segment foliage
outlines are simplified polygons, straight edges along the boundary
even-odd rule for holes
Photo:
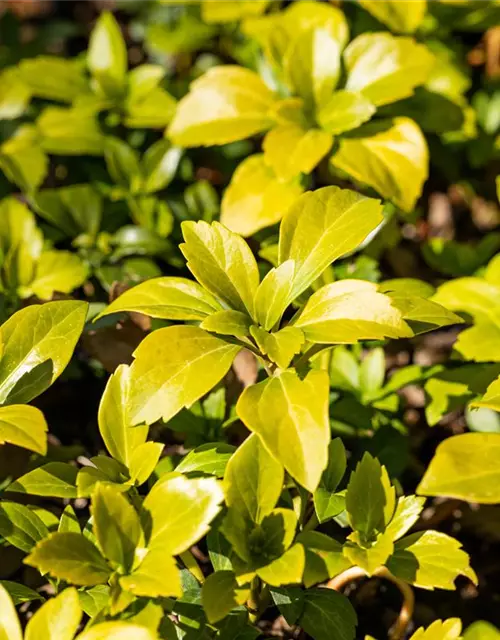
[[[360,0],[341,4],[315,0],[232,2],[118,2],[114,12],[87,7],[96,20],[76,33],[65,19],[27,44],[10,11],[0,17],[0,34],[10,34],[10,46],[0,46],[0,488],[0,637],[7,639],[251,640],[276,635],[324,640],[383,637],[396,615],[382,592],[342,590],[354,578],[390,580],[403,595],[405,608],[390,637],[417,640],[469,640],[500,637],[486,606],[463,615],[457,604],[483,592],[488,573],[475,554],[495,527],[482,515],[500,503],[498,484],[500,452],[500,211],[493,195],[499,155],[498,82],[489,66],[500,11],[498,2]],[[475,510],[485,522],[470,536],[454,521],[458,500],[465,519]],[[412,614],[413,588],[419,603],[411,627],[400,619]],[[376,600],[377,617],[366,615],[366,598]],[[473,67],[479,54],[486,56],[486,70]]]

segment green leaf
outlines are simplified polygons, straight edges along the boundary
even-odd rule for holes
[[[298,199],[284,218],[280,226],[279,257],[280,265],[290,259],[295,261],[295,273],[293,289],[290,298],[294,299],[312,284],[334,260],[354,250],[382,221],[381,206],[379,202],[348,190],[343,190],[337,187],[325,187],[312,192],[307,192]]]
[[[59,301],[38,305],[32,305],[17,312],[2,325],[1,329],[4,345],[4,352],[0,364],[0,403],[9,402],[28,402],[50,386],[62,372],[68,363],[84,325],[87,309],[87,303],[73,301]]]
[[[73,588],[67,588],[56,597],[49,600],[39,608],[29,620],[26,627],[25,640],[38,640],[41,638],[48,640],[73,640],[75,634],[79,628],[82,612],[79,602],[78,592]]]
[[[365,397],[369,397],[379,391],[383,385],[385,377],[385,370],[386,366],[385,355],[383,348],[375,348],[366,355],[360,366],[360,387]]]
[[[215,386],[226,373],[240,348],[225,342],[194,326],[172,326],[155,331],[146,337],[135,351],[130,374],[129,416],[132,424],[152,423],[161,418],[166,422],[184,407],[188,407]]]
[[[304,99],[309,108],[320,107],[329,99],[337,84],[341,70],[341,52],[344,44],[343,39],[323,28],[315,28],[296,34],[286,51],[283,62],[283,66],[285,78],[293,93]]]
[[[467,329],[460,333],[456,342],[454,348],[464,359],[479,362],[500,362],[500,315],[496,322],[480,322],[476,325]]]
[[[460,620],[456,618],[452,618],[445,621],[437,620],[433,622],[430,626],[425,629],[421,627],[411,636],[410,640],[459,640],[461,636],[462,625]],[[483,637],[483,640],[490,640],[486,637]],[[467,633],[463,638],[468,638]]]
[[[95,625],[78,636],[75,640],[157,640],[157,636],[155,632],[145,626],[119,621],[115,622],[104,622]]]
[[[346,89],[353,91],[360,92],[376,106],[388,104],[412,95],[415,87],[424,84],[428,77],[434,64],[434,57],[426,46],[419,44],[410,37],[395,37],[387,33],[366,33],[359,36],[349,44],[344,53],[344,58],[348,73]]]
[[[127,49],[119,25],[110,12],[101,13],[91,34],[87,54],[87,63],[91,73],[99,85],[103,93],[118,98],[125,90],[127,67]]]
[[[283,585],[292,584],[296,584],[301,582],[305,565],[305,553],[302,544],[295,544],[286,551],[283,555],[264,567],[257,569],[256,573],[263,581],[272,586],[278,587]]]
[[[297,621],[302,613],[304,604],[304,591],[298,587],[287,587],[283,588],[274,588],[270,589],[271,596],[275,605],[277,606],[281,614],[289,625],[294,625]]]
[[[295,327],[288,326],[274,333],[270,333],[256,326],[251,326],[250,332],[262,354],[267,355],[270,360],[278,365],[281,369],[285,369],[289,366],[292,359],[295,354],[299,353],[305,341],[304,333]]]
[[[72,506],[67,504],[61,516],[58,528],[58,532],[64,533],[68,532],[81,533],[80,525],[77,517]]]
[[[84,72],[83,65],[78,60],[52,56],[36,56],[38,57],[23,59],[18,66],[18,76],[29,89],[32,95],[47,100],[70,103],[80,96],[89,92],[89,84]]]
[[[146,193],[153,193],[165,189],[173,179],[182,155],[182,150],[178,147],[173,146],[168,140],[162,139],[151,145],[145,153],[142,160],[142,165],[143,181],[142,190]]]
[[[337,640],[353,640],[355,636],[355,627],[357,623],[356,613],[348,599],[344,596],[330,589],[320,588],[314,588],[306,591],[303,612],[299,620],[299,625],[312,637],[316,640],[329,640],[333,637]]]
[[[129,571],[133,566],[135,550],[142,537],[142,532],[139,518],[135,510],[124,496],[111,485],[97,484],[92,494],[91,512],[93,519],[93,528],[100,550],[113,566]]]
[[[175,116],[169,127],[168,135],[174,144],[185,147],[225,144],[246,138],[265,130],[271,126],[270,110],[275,99],[273,94],[255,72],[238,66],[226,65],[212,68],[191,84],[190,92],[179,102]]]
[[[180,574],[173,557],[166,551],[158,547],[148,551],[138,568],[133,571],[130,575],[120,578],[120,585],[126,590],[137,596],[153,598],[162,597],[181,597],[182,593]]]
[[[346,509],[351,527],[362,536],[363,540],[368,540],[376,533],[383,532],[393,516],[395,508],[395,489],[391,484],[386,470],[377,459],[366,452],[351,475],[347,489],[346,498]]]
[[[129,466],[130,478],[137,485],[141,485],[146,482],[153,472],[157,465],[165,445],[163,443],[151,442],[147,442],[138,446],[132,454],[130,459]]]
[[[47,536],[49,532],[46,526],[39,516],[24,505],[3,500],[0,504],[0,535],[11,544],[25,552],[29,553],[36,544]]]
[[[2,70],[0,77],[0,119],[12,120],[22,116],[30,101],[31,97],[31,93],[29,89],[21,78],[17,69],[11,67]]]
[[[261,229],[278,223],[303,191],[298,176],[300,171],[295,171],[295,166],[290,171],[286,165],[279,165],[284,168],[281,173],[276,173],[268,158],[261,154],[256,154],[248,157],[239,164],[232,177],[230,184],[224,193],[221,205],[221,222],[231,230],[246,237],[252,235]],[[288,154],[287,159],[292,159]]]
[[[223,493],[215,478],[204,478],[188,479],[182,476],[168,476],[158,481],[144,500],[143,507],[149,514],[152,525],[148,548],[152,551],[159,549],[165,554],[176,555],[189,548],[208,532],[210,523],[220,510],[219,506],[223,499]]]
[[[47,448],[46,435],[48,427],[42,412],[37,408],[25,405],[11,405],[9,406],[0,407],[0,444],[7,442],[30,450],[45,456]]]
[[[142,181],[142,174],[139,162],[139,157],[136,151],[125,142],[118,138],[109,136],[105,139],[104,150],[104,155],[108,172],[115,184],[125,189],[131,193],[136,193],[140,188]]]
[[[473,277],[465,277],[446,282],[439,287],[432,299],[436,303],[440,304],[453,311],[464,311],[471,316],[477,322],[491,321],[495,322],[500,316],[500,286],[482,279]]]
[[[340,513],[345,507],[345,498],[335,492],[345,473],[346,467],[346,454],[344,446],[340,438],[336,438],[330,442],[328,453],[328,464],[321,477],[320,483],[314,494],[314,505],[316,514],[320,523],[327,521]]]
[[[340,543],[324,534],[316,531],[307,531],[299,534],[296,540],[304,546],[306,554],[306,561],[303,578],[304,585],[307,589],[316,584],[321,583],[337,575],[350,567],[351,565],[347,558],[343,555],[342,546]]]
[[[107,585],[98,585],[84,591],[79,591],[80,603],[84,612],[91,618],[93,618],[101,611],[102,611],[109,601],[110,590]]]
[[[175,113],[177,104],[175,99],[166,91],[160,87],[156,87],[145,95],[139,97],[129,94],[126,106],[126,115],[123,123],[128,127],[133,128],[151,128],[156,129],[165,127],[170,123]]]
[[[49,160],[39,143],[38,134],[35,126],[26,124],[19,127],[12,136],[0,146],[0,168],[5,174],[8,180],[18,185],[22,190],[27,192],[31,195],[43,182],[47,176]]]
[[[17,605],[38,600],[44,601],[44,598],[39,593],[30,588],[18,583],[5,580],[1,580],[0,585],[5,589],[15,605]],[[1,621],[0,624],[0,637],[2,637],[1,632]]]
[[[395,512],[393,517],[386,529],[386,533],[390,535],[393,540],[397,540],[410,530],[418,519],[423,509],[425,502],[425,498],[409,495],[411,496],[403,496],[398,499]]]
[[[295,268],[295,264],[293,260],[287,260],[278,267],[270,270],[266,275],[260,284],[256,292],[254,302],[254,311],[255,317],[262,328],[269,332],[280,321],[285,310],[288,305],[293,284]]]
[[[224,477],[224,484],[225,500],[228,507],[239,511],[245,519],[258,523],[273,510],[277,503],[282,491],[284,479],[284,470],[282,466],[265,448],[256,434],[251,434],[232,456],[227,465]]]
[[[373,15],[378,20],[383,23],[393,31],[400,33],[412,33],[417,30],[423,20],[426,13],[427,5],[427,0],[359,0],[360,5]]]
[[[239,588],[234,572],[230,571],[217,571],[206,578],[202,588],[202,597],[203,607],[209,622],[213,624],[221,620],[227,616],[233,608],[244,603],[249,595],[249,589]]]
[[[280,461],[293,478],[312,493],[317,487],[327,463],[330,429],[328,419],[328,375],[322,371],[311,371],[302,381],[294,371],[286,371],[263,382],[246,388],[239,398],[236,408],[239,417],[250,430],[256,432],[273,457]]]
[[[101,399],[98,414],[99,430],[107,449],[111,456],[128,467],[135,451],[146,441],[148,433],[148,426],[132,427],[129,415],[130,381],[130,367],[121,364],[109,379]]]
[[[485,395],[479,400],[472,403],[471,404],[472,407],[486,408],[492,409],[496,411],[500,411],[500,378],[496,379],[488,388]]]
[[[142,313],[152,317],[173,320],[201,320],[222,309],[220,303],[197,283],[184,278],[170,277],[161,277],[148,280],[126,291],[109,305],[98,317],[125,311]]]
[[[418,494],[436,496],[447,496],[473,502],[488,504],[500,502],[500,494],[498,480],[500,473],[500,435],[491,433],[466,433],[446,439],[439,446],[417,489]]]
[[[197,222],[187,221],[182,223],[182,230],[185,242],[179,246],[187,261],[187,266],[199,282],[209,291],[220,299],[228,304],[230,308],[252,314],[254,297],[259,284],[259,274],[256,261],[247,243],[239,236],[215,221],[211,226],[204,221]]]
[[[453,324],[458,324],[464,322],[461,318],[444,307],[431,300],[416,296],[408,297],[397,294],[389,294],[394,304],[402,313],[404,319],[413,331],[415,335],[441,327]]]
[[[70,293],[75,289],[81,286],[86,280],[88,273],[87,267],[78,256],[66,251],[57,251],[55,250],[42,253],[35,269],[33,280],[27,286],[22,288],[20,292],[22,297],[27,297],[31,295],[35,295],[42,300],[49,300],[55,292],[62,293]]]
[[[4,586],[0,585],[0,640],[23,640],[23,635],[18,616],[11,598]]]
[[[468,627],[463,637],[466,640],[499,640],[500,636],[500,632],[494,626],[487,622],[483,621],[477,621]],[[429,640],[425,636],[422,640]]]
[[[56,189],[45,189],[37,194],[33,199],[33,203],[39,215],[71,237],[76,236],[82,232],[87,233],[93,237],[97,235],[100,227],[102,216],[102,197],[91,185],[83,184],[81,185],[73,185]]]
[[[47,107],[37,119],[36,123],[42,149],[48,153],[59,155],[102,155],[104,150],[104,137],[100,129],[95,113],[82,107],[74,107],[69,108],[55,107]]]
[[[348,537],[348,541],[343,548],[343,554],[352,564],[361,568],[370,576],[380,567],[384,565],[389,557],[394,552],[394,545],[390,536],[387,532],[378,534],[372,542],[360,544],[361,540],[357,532],[355,532]]]
[[[345,279],[326,285],[313,294],[309,299],[294,326],[302,329],[307,340],[317,343],[327,344],[338,343],[355,343],[360,340],[408,337],[414,334],[403,319],[403,315],[389,296],[376,291],[376,284],[365,281]]]
[[[406,212],[410,212],[421,193],[423,184],[428,177],[428,151],[425,139],[418,125],[408,118],[400,117],[391,120],[381,120],[367,124],[341,139],[339,148],[330,161],[335,168],[345,172],[354,179],[373,187],[376,191]]]
[[[252,320],[247,314],[239,311],[227,310],[218,311],[207,317],[203,321],[200,325],[201,328],[210,332],[223,335],[239,337],[243,337],[248,336]]]
[[[467,577],[476,585],[477,579],[469,564],[469,556],[462,550],[459,542],[443,533],[430,530],[413,534],[395,543],[394,553],[387,563],[388,569],[397,577],[418,587],[432,590],[436,588],[455,590],[455,580],[460,575]]]
[[[57,532],[49,535],[39,542],[28,557],[23,561],[27,564],[36,568],[43,574],[48,573],[54,577],[77,585],[88,586],[106,583],[110,575],[110,570],[106,562],[94,544],[81,534],[71,532],[61,533]]]
[[[224,476],[227,465],[233,454],[235,449],[232,445],[216,442],[218,443],[208,443],[200,446],[194,449],[187,454],[176,467],[176,471],[185,474],[191,473],[211,475],[220,478]]]
[[[51,462],[34,469],[17,479],[8,486],[8,491],[25,494],[69,499],[77,497],[76,484],[77,468],[67,463],[57,462]]]
[[[333,93],[329,99],[320,109],[317,116],[319,125],[326,131],[331,134],[336,135],[355,129],[372,117],[376,109],[368,99],[363,94],[350,91],[341,90]]]

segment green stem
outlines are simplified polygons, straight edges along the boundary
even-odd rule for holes
[[[252,624],[256,623],[259,617],[260,597],[261,585],[260,580],[256,575],[251,582],[251,586],[250,595],[247,601],[247,607],[249,611],[249,619]]]

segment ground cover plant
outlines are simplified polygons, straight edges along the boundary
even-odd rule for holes
[[[0,8],[0,637],[6,640],[185,640],[283,638],[323,640],[493,640],[500,637],[498,606],[500,493],[500,4],[495,0],[363,0],[339,3],[314,0],[36,2],[5,0]]]

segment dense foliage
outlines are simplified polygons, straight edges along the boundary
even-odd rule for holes
[[[345,2],[256,0],[181,2],[112,2],[113,13],[91,3],[5,3],[0,21],[0,489],[0,638],[7,640],[235,640],[275,637],[326,640],[382,639],[443,640],[500,639],[496,595],[500,488],[500,214],[495,184],[500,159],[500,3],[496,0],[364,0]]]

